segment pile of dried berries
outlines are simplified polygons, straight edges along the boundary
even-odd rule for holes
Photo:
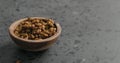
[[[49,37],[50,37],[55,34],[57,30],[56,27],[56,26],[53,20],[51,19],[45,19],[31,18],[26,19],[28,20],[23,21],[18,25],[14,31],[15,35],[16,35],[21,38],[26,39],[32,40],[45,39]]]

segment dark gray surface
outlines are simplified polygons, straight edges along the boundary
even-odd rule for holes
[[[23,63],[120,63],[120,0],[0,0],[0,63],[15,63],[16,59],[21,59]],[[8,28],[10,24],[16,20],[29,16],[39,16],[44,17],[53,18],[58,22],[61,24],[63,30],[61,36],[57,42],[51,48],[44,52],[33,53],[29,52],[21,51],[13,42],[10,38],[8,34]]]

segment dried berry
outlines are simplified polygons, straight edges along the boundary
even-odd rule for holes
[[[35,40],[44,39],[48,38],[56,33],[56,29],[57,31],[54,21],[51,19],[43,19],[33,18],[29,18],[25,20],[20,23],[16,28],[14,32],[16,36],[17,36],[24,39]]]

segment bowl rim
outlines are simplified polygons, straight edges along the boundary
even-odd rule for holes
[[[56,22],[55,23],[55,24],[57,28],[57,32],[52,36],[48,38],[44,39],[40,40],[42,39],[38,40],[30,40],[24,39],[19,37],[14,34],[14,31],[17,25],[18,27],[19,23],[27,19],[28,18],[23,18],[21,19],[20,19],[16,21],[13,22],[9,27],[9,33],[10,35],[18,40],[20,40],[24,42],[33,43],[37,43],[42,42],[40,43],[45,42],[47,42],[52,40],[56,38],[60,35],[62,30],[60,24]],[[34,18],[43,19],[47,19],[43,17],[28,17],[34,19]],[[54,20],[53,19],[53,21],[54,21]]]

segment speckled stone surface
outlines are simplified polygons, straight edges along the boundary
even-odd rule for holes
[[[0,0],[0,63],[14,63],[18,59],[22,60],[22,63],[120,63],[120,0]],[[30,17],[33,16],[38,16],[52,18],[61,24],[63,30],[61,36],[57,42],[50,48],[47,50],[43,52],[37,52],[35,53],[23,51],[18,48],[10,38],[8,32],[8,28],[10,24],[16,20],[26,17]]]

